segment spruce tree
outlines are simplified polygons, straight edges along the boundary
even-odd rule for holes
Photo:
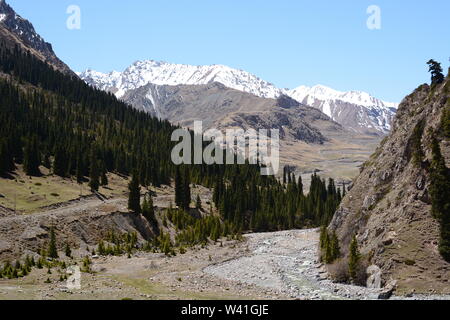
[[[84,180],[84,171],[82,159],[81,155],[78,152],[76,162],[76,179],[78,184],[82,184]]]
[[[155,223],[156,219],[155,218],[154,206],[152,196],[149,196],[147,199],[147,195],[144,199],[142,207],[142,212],[143,216],[147,219],[147,221],[151,223]]]
[[[341,253],[340,254],[340,249],[338,237],[337,238],[336,232],[333,232],[332,236],[331,237],[331,245],[330,243],[331,249],[331,255],[332,261],[334,261],[340,257]]]
[[[427,63],[429,66],[429,73],[430,71],[432,76],[431,79],[431,84],[434,85],[440,84],[444,82],[445,76],[444,78],[443,70],[440,63],[432,59],[431,58]]]
[[[39,176],[41,173],[39,169],[40,163],[40,153],[38,148],[38,144],[36,136],[32,136],[34,137],[29,138],[25,148],[24,157],[24,170],[27,175],[32,176]]]
[[[183,180],[180,171],[179,166],[176,167],[175,178],[175,203],[179,208],[183,208],[184,202],[184,193]]]
[[[11,171],[14,166],[13,158],[7,145],[7,142],[3,140],[0,140],[0,175],[4,175],[8,172]]]
[[[58,176],[62,177],[66,177],[68,173],[68,160],[65,152],[63,148],[64,147],[58,146],[56,151],[55,152],[55,156],[53,166],[53,173]]]
[[[358,267],[359,267],[360,255],[358,247],[358,243],[356,237],[356,235],[354,235],[350,244],[349,253],[349,259],[348,264],[349,274],[352,280],[355,280],[356,278]]]
[[[56,242],[55,228],[52,226],[50,229],[50,239],[47,252],[48,257],[55,259],[59,257],[58,256]]]
[[[128,187],[129,191],[128,208],[133,212],[137,214],[141,214],[140,197],[140,187],[138,179],[136,174],[133,174],[131,182],[130,182]]]
[[[430,193],[432,205],[432,211],[433,215],[440,223],[440,234],[439,250],[444,259],[450,262],[450,170],[446,167],[445,160],[441,153],[439,142],[434,138],[432,142],[432,153],[433,157],[430,169]]]
[[[100,176],[97,154],[95,148],[92,148],[90,158],[90,175],[89,188],[90,186],[92,192],[96,192],[99,190],[100,184],[99,178]]]
[[[107,186],[109,183],[104,165],[102,167],[101,173],[101,177],[100,184],[103,186]]]
[[[184,174],[183,181],[183,203],[182,208],[187,211],[190,207],[191,198],[190,179],[190,177],[189,170],[186,169]]]

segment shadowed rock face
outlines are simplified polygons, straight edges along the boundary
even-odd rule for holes
[[[418,292],[427,293],[434,291],[442,293],[450,293],[450,264],[444,261],[438,252],[437,247],[440,235],[438,222],[432,217],[429,193],[430,179],[427,163],[431,163],[432,155],[430,143],[433,134],[438,137],[443,155],[450,166],[450,142],[442,135],[441,120],[444,110],[450,108],[450,81],[448,76],[445,83],[434,88],[423,84],[409,96],[405,98],[399,108],[393,124],[393,131],[382,143],[363,167],[351,190],[344,199],[329,228],[336,231],[344,251],[348,250],[351,237],[356,234],[362,254],[369,259],[369,263],[377,266],[381,269],[383,284],[392,279],[397,280],[399,291],[407,294],[414,289]],[[424,127],[420,145],[425,155],[423,165],[414,163],[413,158],[412,141],[415,128],[423,121]]]
[[[54,52],[51,44],[46,42],[35,30],[32,24],[27,20],[23,18],[14,11],[4,0],[0,0],[0,36],[5,39],[9,39],[11,45],[18,44],[28,49],[42,60],[50,64],[60,71],[71,75],[76,76],[76,74],[72,72],[70,68],[59,59]]]

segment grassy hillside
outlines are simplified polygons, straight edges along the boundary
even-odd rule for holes
[[[77,199],[83,196],[88,196],[93,194],[90,189],[87,182],[80,184],[74,178],[63,178],[52,174],[49,170],[44,167],[39,168],[43,175],[36,177],[32,177],[25,174],[20,164],[17,170],[7,179],[1,179],[0,186],[0,205],[6,208],[15,210],[19,213],[27,214],[42,211],[46,207],[65,202]],[[109,172],[108,177],[109,182],[108,186],[100,187],[99,192],[106,197],[126,197],[128,179]]]

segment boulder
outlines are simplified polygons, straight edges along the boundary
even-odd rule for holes
[[[381,285],[382,281],[381,277],[382,273],[380,268],[376,265],[372,265],[367,268],[368,279],[367,280],[367,288],[374,289],[381,289]]]
[[[389,281],[379,294],[378,297],[379,300],[387,300],[391,298],[396,289],[397,285],[397,281],[393,280],[392,280],[390,281]]]

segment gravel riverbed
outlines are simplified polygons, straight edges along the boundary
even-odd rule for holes
[[[319,300],[324,299],[378,299],[379,290],[349,285],[334,283],[326,278],[326,272],[324,266],[317,261],[317,253],[319,238],[318,230],[298,230],[270,233],[262,233],[246,235],[246,244],[248,248],[248,254],[244,256],[219,264],[206,267],[203,271],[208,274],[228,280],[232,280],[261,287],[270,289],[295,299]]]

